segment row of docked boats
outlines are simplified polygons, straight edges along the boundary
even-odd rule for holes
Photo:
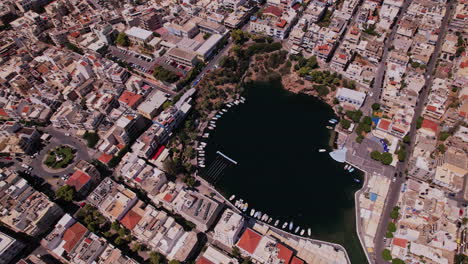
[[[338,120],[336,119],[331,119],[328,121],[331,125],[326,126],[326,128],[331,130],[335,127],[332,127],[337,124]]]
[[[344,169],[351,173],[356,169],[351,165],[350,164],[346,164],[344,167]],[[358,183],[360,182],[360,180],[356,178],[353,178],[354,181]]]
[[[204,149],[206,148],[207,144],[206,142],[200,141],[199,146],[196,148],[197,152],[197,163],[199,167],[204,168],[205,166],[205,151]]]
[[[277,228],[280,223],[280,220],[275,220],[273,224],[274,219],[266,214],[256,210],[252,208],[250,211],[250,217],[264,222],[268,224],[273,225]],[[302,228],[298,225],[294,230],[294,226],[293,221],[289,222],[284,222],[281,228],[283,229],[299,235],[304,236],[306,229]],[[234,205],[238,208],[243,212],[246,213],[248,208],[248,203],[243,200],[244,199],[239,199],[235,200],[236,195],[232,195],[229,199],[231,202],[234,201]],[[307,235],[311,237],[311,229],[307,227]]]
[[[221,118],[223,114],[228,112],[228,109],[236,105],[247,102],[245,98],[241,96],[239,99],[234,100],[225,104],[225,106],[228,108],[223,108],[209,121],[208,125],[208,129],[210,130],[214,130],[216,127],[216,121]],[[204,136],[206,134],[205,132]],[[209,136],[208,134],[207,137]]]

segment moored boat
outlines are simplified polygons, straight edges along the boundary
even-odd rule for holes
[[[319,152],[325,152],[327,150],[325,149],[319,149]]]
[[[300,233],[301,236],[303,236],[305,232],[305,230],[303,228]]]
[[[230,196],[229,200],[232,201],[235,197],[234,193],[233,195]]]
[[[300,230],[300,226],[297,226],[294,232],[295,233],[296,233]]]
[[[311,236],[311,228],[308,228],[307,230],[308,236]]]
[[[331,126],[326,126],[327,129],[332,130],[334,128]]]
[[[355,182],[359,183],[361,181],[358,179],[354,179]]]
[[[254,216],[255,212],[255,210],[253,209],[251,209],[250,214],[250,216]]]
[[[284,229],[287,227],[288,223],[289,222],[285,222],[282,227]]]
[[[276,220],[274,224],[274,226],[277,226],[279,224],[279,220]]]
[[[289,225],[289,229],[291,232],[294,226],[292,220]]]

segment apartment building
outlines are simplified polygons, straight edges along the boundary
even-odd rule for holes
[[[0,264],[9,264],[11,260],[17,256],[26,245],[18,240],[14,238],[9,236],[2,232],[0,232]]]
[[[214,239],[227,246],[230,247],[234,246],[238,239],[241,231],[243,228],[245,221],[242,215],[235,212],[230,209],[226,209],[222,215],[219,221],[216,225],[214,229]]]

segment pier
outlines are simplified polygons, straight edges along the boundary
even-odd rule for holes
[[[220,155],[229,161],[236,165],[237,165],[237,162],[227,156],[219,151],[215,152]]]

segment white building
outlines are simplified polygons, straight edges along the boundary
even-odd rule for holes
[[[17,240],[1,232],[0,233],[0,264],[8,264],[16,255],[20,253],[20,251],[24,248],[24,244]]]
[[[153,35],[154,34],[150,31],[141,28],[135,27],[133,27],[125,31],[125,33],[129,38],[132,43],[142,45],[145,43],[147,43],[152,39]]]
[[[337,92],[335,97],[342,103],[346,105],[349,105],[357,109],[361,107],[364,102],[366,95],[364,92],[361,92],[353,90],[346,88],[338,88]]]
[[[214,238],[225,245],[231,247],[236,243],[240,233],[244,224],[244,218],[239,214],[229,209],[226,209],[223,214],[220,220],[217,224],[214,229]]]

